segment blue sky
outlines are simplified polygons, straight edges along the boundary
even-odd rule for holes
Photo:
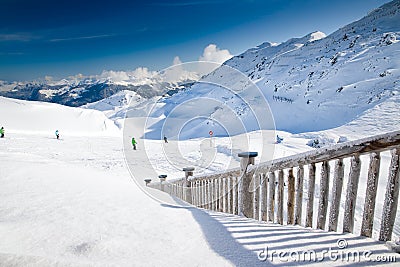
[[[99,74],[103,70],[132,70],[138,67],[147,67],[153,70],[158,70],[169,66],[177,55],[183,62],[198,60],[206,46],[215,43],[219,49],[228,49],[233,56],[266,41],[281,42],[293,37],[300,37],[317,30],[328,34],[345,25],[364,16],[371,10],[389,1],[387,0],[306,0],[302,1],[286,0],[229,0],[133,1],[115,0],[111,1],[57,0],[29,1],[13,0],[0,0],[0,80],[30,80],[48,75],[60,78],[80,73],[87,75]]]

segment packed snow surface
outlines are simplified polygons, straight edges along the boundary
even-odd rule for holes
[[[61,135],[65,134],[74,135],[119,135],[119,128],[101,112],[96,110],[92,110],[77,108],[73,108],[51,103],[37,102],[32,102],[2,97],[0,97],[1,114],[0,115],[0,122],[5,128],[6,132],[43,133],[54,135],[54,132],[58,129]]]
[[[104,120],[95,121],[98,125],[92,128],[93,135],[63,134],[60,140],[42,132],[44,128],[37,128],[37,132],[24,130],[32,120],[40,121],[43,126],[47,123],[39,119],[48,116],[47,104],[26,101],[16,102],[28,110],[40,109],[35,112],[26,112],[23,118],[13,100],[3,99],[2,105],[9,105],[9,116],[16,125],[22,125],[6,131],[6,137],[0,140],[0,178],[1,182],[0,193],[0,261],[2,266],[111,266],[155,266],[225,266],[240,265],[263,266],[269,264],[258,260],[259,253],[267,247],[278,249],[295,249],[302,242],[302,250],[313,249],[317,251],[330,247],[336,247],[336,239],[345,237],[352,246],[366,248],[382,255],[386,250],[382,245],[352,235],[324,234],[298,227],[282,227],[224,214],[205,211],[185,206],[171,206],[156,201],[143,192],[128,171],[127,166],[135,177],[157,179],[153,173],[168,173],[169,179],[181,177],[183,172],[173,169],[163,153],[159,151],[161,140],[143,140],[139,138],[138,151],[126,151],[124,159],[124,151],[130,145],[122,142],[120,136],[115,136],[110,128],[101,135],[97,134]],[[276,132],[285,140],[275,147],[274,157],[286,156],[312,149],[306,144],[308,138],[283,132]],[[171,161],[179,160],[182,153],[195,162],[202,156],[198,154],[204,139],[192,139],[182,141],[172,140],[167,145],[180,147],[177,143],[183,142],[181,153],[172,154]],[[211,170],[220,171],[227,168],[230,142],[228,136],[213,140],[218,147]],[[96,119],[99,113],[88,110],[88,117],[79,116],[63,122],[65,129],[73,129],[83,121]],[[58,112],[83,112],[79,109],[66,109],[59,105],[51,105],[52,115]],[[153,172],[143,169],[142,162],[147,156],[155,163]],[[238,167],[239,161],[234,156],[230,167]],[[135,117],[136,123],[144,125],[144,117]],[[177,200],[163,194],[173,203],[182,204]],[[383,159],[387,167],[388,158],[384,155]],[[334,134],[324,133],[334,139]],[[233,138],[246,138],[238,136]]]

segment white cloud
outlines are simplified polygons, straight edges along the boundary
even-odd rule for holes
[[[194,64],[192,63],[182,63],[181,58],[180,60],[179,56],[175,56],[174,58],[171,66],[159,73],[161,74],[163,80],[170,82],[175,82],[183,80],[191,80],[198,79],[197,72],[190,68],[190,65]]]
[[[210,44],[204,48],[203,53],[199,58],[199,62],[192,62],[184,63],[180,60],[179,56],[175,56],[171,67],[164,72],[169,80],[178,80],[179,77],[184,78],[189,78],[196,79],[211,72],[220,66],[224,62],[232,57],[228,49],[222,49],[218,48],[216,44]]]
[[[156,75],[158,73],[155,71],[150,71],[148,68],[144,67],[139,67],[129,73],[129,74],[135,78],[140,80],[141,79],[150,78]]]
[[[199,62],[197,62],[197,66],[196,70],[200,77],[205,75],[213,71],[219,67],[220,67],[222,63],[231,58],[232,58],[232,56],[229,51],[230,50],[225,49],[221,49],[216,46],[218,45],[213,44],[209,44],[208,46],[204,48],[203,53],[199,58]]]
[[[79,73],[79,74],[68,76],[68,79],[72,81],[78,82],[88,77],[89,76],[82,75],[84,74]]]
[[[158,73],[154,71],[150,71],[148,68],[144,67],[139,67],[132,71],[122,71],[104,70],[100,75],[96,75],[97,80],[98,79],[110,79],[114,82],[119,83],[123,83],[130,82],[136,84],[141,84],[145,83],[148,79],[153,77]]]
[[[120,82],[124,81],[129,80],[129,78],[128,74],[124,71],[109,71],[105,70],[101,73],[100,77],[103,78],[110,78],[115,82]]]
[[[208,61],[215,62],[221,64],[232,57],[232,56],[229,51],[230,50],[224,49],[220,49],[214,44],[210,44],[204,49],[203,54],[203,55],[199,57],[199,60],[202,61]]]
[[[0,42],[7,41],[19,41],[24,42],[31,41],[31,40],[39,38],[38,36],[35,36],[28,33],[16,33],[12,34],[0,34]]]
[[[115,35],[104,34],[104,35],[86,36],[75,37],[65,38],[60,38],[48,40],[51,42],[57,42],[68,41],[81,40],[90,39],[105,38],[114,36]]]
[[[77,83],[83,81],[84,79],[111,80],[114,82],[121,84],[136,84],[136,85],[152,83],[156,81],[177,82],[187,80],[197,80],[201,77],[211,72],[220,66],[224,62],[232,57],[229,51],[225,49],[220,49],[214,44],[210,44],[204,48],[203,53],[199,58],[200,61],[183,63],[179,56],[174,56],[171,67],[158,71],[152,71],[145,67],[139,67],[134,70],[125,71],[103,70],[101,74],[88,76],[80,74],[68,77],[68,81]],[[49,82],[56,82],[53,77],[47,75],[44,79]]]
[[[182,64],[182,62],[179,57],[180,56],[175,56],[174,60],[173,61],[173,65],[178,65]]]
[[[45,75],[47,76],[44,77],[45,81],[49,82],[53,80],[55,78],[52,76]]]

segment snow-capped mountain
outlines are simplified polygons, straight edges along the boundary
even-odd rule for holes
[[[199,79],[198,73],[184,73],[179,77],[170,78],[167,72],[150,72],[145,69],[145,71],[136,69],[135,71],[127,72],[104,71],[101,75],[87,77],[82,75],[78,75],[56,81],[52,80],[29,82],[12,82],[0,81],[0,96],[28,100],[41,101],[57,103],[69,106],[79,106],[98,101],[113,95],[121,91],[131,91],[135,92],[142,97],[149,98],[158,95],[171,94],[189,86],[195,81]]]
[[[245,131],[270,127],[269,123],[259,125],[258,114],[269,114],[269,109],[266,100],[273,115],[277,129],[295,133],[328,129],[341,126],[354,120],[385,101],[395,101],[398,107],[388,111],[386,118],[375,118],[400,122],[399,101],[397,96],[400,92],[400,6],[400,0],[395,0],[376,9],[363,18],[342,28],[327,36],[320,32],[315,32],[300,38],[294,38],[280,44],[264,43],[228,60],[220,67],[186,90],[161,101],[151,116],[157,118],[165,118],[159,124],[165,126],[166,119],[180,120],[197,117],[195,123],[189,127],[172,126],[164,129],[170,136],[183,135],[186,129],[189,137],[204,135],[212,128],[218,135],[237,134]],[[156,127],[152,127],[156,136],[160,135]],[[243,77],[233,71],[232,68],[240,71]],[[237,119],[236,126],[232,126],[232,119]],[[394,126],[400,123],[389,123]],[[226,125],[230,125],[230,129],[226,129]]]

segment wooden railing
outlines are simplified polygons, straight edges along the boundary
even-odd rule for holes
[[[185,178],[169,181],[162,180],[158,183],[149,183],[148,186],[159,189],[179,198],[197,207],[228,213],[241,215],[259,220],[284,224],[284,213],[287,218],[285,223],[301,225],[331,231],[338,231],[338,222],[342,191],[345,190],[343,232],[354,232],[354,223],[355,211],[361,168],[360,156],[368,153],[370,158],[367,177],[367,185],[365,195],[365,201],[360,236],[372,237],[378,181],[380,174],[380,152],[391,150],[391,161],[389,169],[379,235],[379,241],[390,241],[395,221],[399,195],[400,131],[394,132],[336,145],[266,162],[253,166],[256,153],[241,153],[241,168],[211,175],[193,177],[193,168],[185,168]],[[313,226],[316,177],[317,164],[320,165],[318,213],[316,215],[316,225]],[[344,158],[350,158],[350,168],[347,185],[343,186],[345,165]],[[305,220],[302,220],[303,206],[303,200],[306,205]],[[329,215],[328,212],[328,200],[329,192],[331,197]],[[306,178],[308,187],[305,191],[303,185]],[[334,167],[333,173],[329,170],[331,163]],[[329,179],[334,179],[330,188]],[[307,172],[309,177],[304,177]],[[302,193],[306,191],[306,197]],[[286,176],[287,186],[284,178]]]

